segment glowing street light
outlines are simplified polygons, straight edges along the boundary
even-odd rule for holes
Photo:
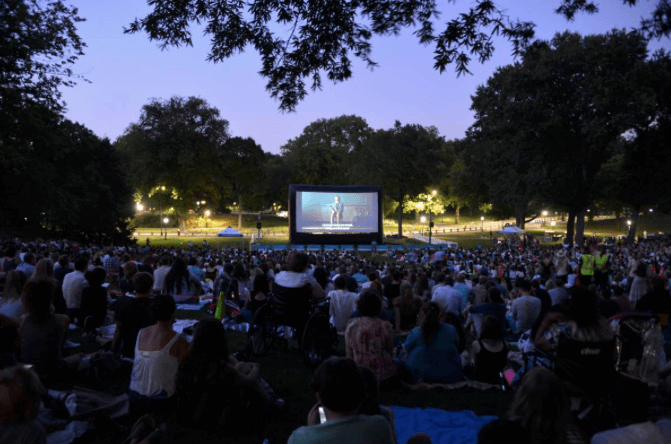
[[[161,190],[164,191],[165,191],[166,187],[165,189],[165,186],[161,186]]]
[[[485,230],[484,229],[484,218],[485,220],[484,216],[482,216],[480,217],[481,223],[481,231]]]
[[[204,201],[201,201],[201,204],[204,205],[206,204],[206,201],[202,200]]]
[[[169,220],[169,218],[165,217],[163,220],[164,225],[165,224],[168,224]]]
[[[437,192],[437,190],[433,189],[431,194],[434,196],[436,196]]]
[[[554,227],[556,226],[556,222],[555,221],[551,221],[551,226]]]
[[[139,201],[136,205],[136,207],[138,211],[143,211],[144,209],[144,207]]]
[[[649,212],[653,212],[653,209],[651,208],[650,207]]]
[[[426,222],[426,218],[425,216],[421,216],[420,220],[421,220],[422,223],[425,223]]]
[[[627,223],[628,226],[631,226],[631,220],[628,220]]]
[[[210,210],[206,210],[205,212],[205,216],[208,217],[209,217],[211,213]]]
[[[548,213],[547,211],[543,211],[542,214],[545,218],[546,217]]]

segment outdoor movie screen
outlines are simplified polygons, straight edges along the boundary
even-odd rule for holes
[[[375,240],[380,233],[381,191],[380,187],[324,187],[292,185],[291,204],[291,228],[292,236],[301,239],[301,234],[306,241],[319,241],[321,237],[332,237],[327,241],[340,240],[344,242],[368,241]]]
[[[296,231],[300,233],[329,233],[333,234],[354,233],[375,233],[378,229],[377,223],[378,211],[377,193],[345,193],[323,192],[296,192]]]

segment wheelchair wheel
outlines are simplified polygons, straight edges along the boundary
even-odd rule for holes
[[[257,356],[262,356],[266,354],[273,343],[275,336],[275,332],[276,328],[274,324],[270,310],[268,305],[264,305],[257,310],[250,325],[248,333],[248,341],[251,341],[253,353]]]
[[[316,313],[309,318],[306,324],[303,335],[301,351],[305,365],[312,369],[334,354],[334,329],[330,324],[327,316],[322,313]]]

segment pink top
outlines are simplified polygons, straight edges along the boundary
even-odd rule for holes
[[[396,371],[396,366],[392,358],[391,351],[393,348],[393,328],[391,324],[378,318],[360,317],[352,320],[347,327],[346,332],[347,347],[352,349],[353,357],[354,361],[359,365],[369,367],[375,374],[379,382],[387,379],[395,375]]]

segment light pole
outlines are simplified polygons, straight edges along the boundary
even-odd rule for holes
[[[484,216],[481,216],[481,232],[485,231],[484,230]]]
[[[209,218],[211,214],[210,210],[206,210],[204,214],[205,214],[205,218],[206,228],[210,228],[208,226],[208,218]]]
[[[627,232],[627,236],[629,236],[631,231],[631,220],[627,220],[628,229]]]
[[[161,221],[167,225],[169,221],[170,220],[166,217],[167,218],[163,218]],[[164,239],[168,240],[167,239],[167,226],[166,229],[164,233]]]

